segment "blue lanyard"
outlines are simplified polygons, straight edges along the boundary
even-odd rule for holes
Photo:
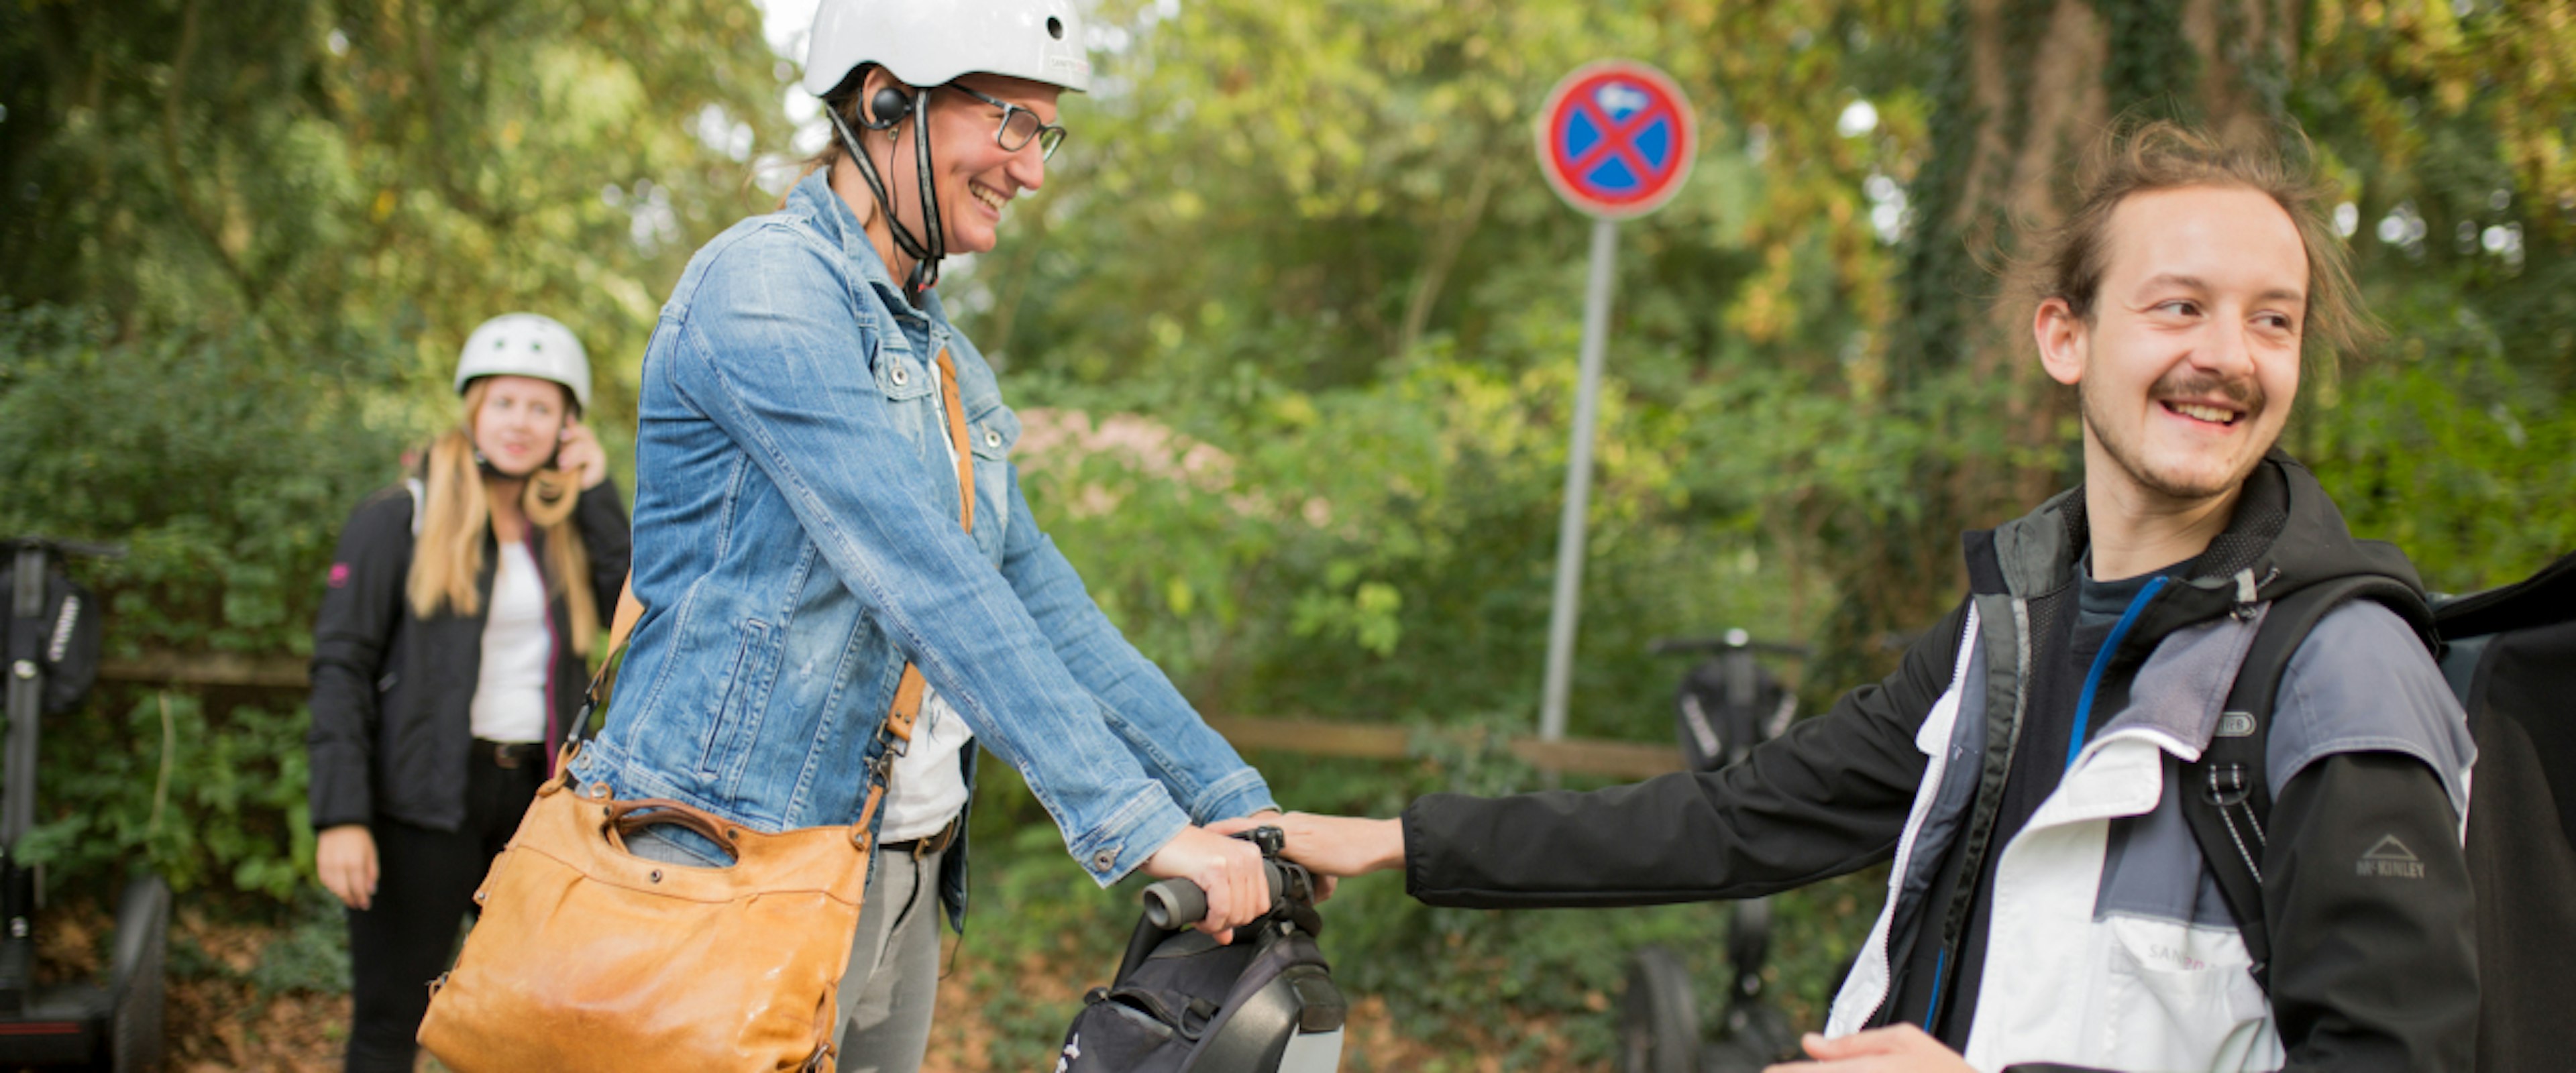
[[[2091,710],[2098,687],[2115,652],[2150,600],[2164,585],[2168,579],[2162,575],[2150,580],[2132,600],[2095,657],[2082,688],[2065,762],[2066,769],[2071,770],[2088,736]]]

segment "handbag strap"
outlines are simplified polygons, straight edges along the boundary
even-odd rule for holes
[[[569,762],[579,747],[593,737],[592,725],[594,713],[604,713],[633,630],[645,609],[635,594],[631,568],[621,589],[610,623],[608,655],[584,692],[583,704],[557,760],[557,770],[569,785]]]
[[[894,760],[908,752],[927,685],[915,664],[906,662],[890,710],[879,731],[880,747],[870,770],[872,785],[853,832],[863,840],[884,800]],[[606,707],[633,630],[645,609],[635,594],[631,569],[610,622],[610,652],[587,690],[584,709],[564,747],[559,770],[569,786],[568,763],[578,746],[592,737],[590,714]],[[959,485],[959,520],[962,530],[972,533],[976,497],[972,455],[954,364],[945,346],[934,358],[940,376],[939,393]]]

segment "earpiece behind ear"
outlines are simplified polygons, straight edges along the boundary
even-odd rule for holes
[[[870,106],[872,117],[863,117],[863,125],[872,130],[882,130],[890,128],[908,116],[912,109],[913,102],[910,96],[893,87],[889,86],[877,91],[871,99]]]

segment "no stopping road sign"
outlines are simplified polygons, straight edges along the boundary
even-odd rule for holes
[[[1585,65],[1570,73],[1550,92],[1538,117],[1538,154],[1546,179],[1569,204],[1596,217],[1616,219],[1639,215],[1659,207],[1677,191],[1688,174],[1695,151],[1695,123],[1689,106],[1676,84],[1659,70],[1636,61],[1610,60]]]

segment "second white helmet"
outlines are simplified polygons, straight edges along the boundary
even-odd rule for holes
[[[572,394],[576,406],[585,412],[589,408],[591,380],[585,350],[570,329],[552,318],[532,313],[509,313],[487,320],[470,335],[462,351],[454,378],[454,389],[461,394],[473,379],[493,375],[516,375],[548,380],[565,386]]]
[[[832,92],[861,64],[878,63],[904,83],[923,88],[941,85],[967,74],[984,73],[1024,79],[1087,93],[1091,70],[1085,49],[1083,19],[1074,0],[821,0],[811,29],[802,88],[819,97]]]

